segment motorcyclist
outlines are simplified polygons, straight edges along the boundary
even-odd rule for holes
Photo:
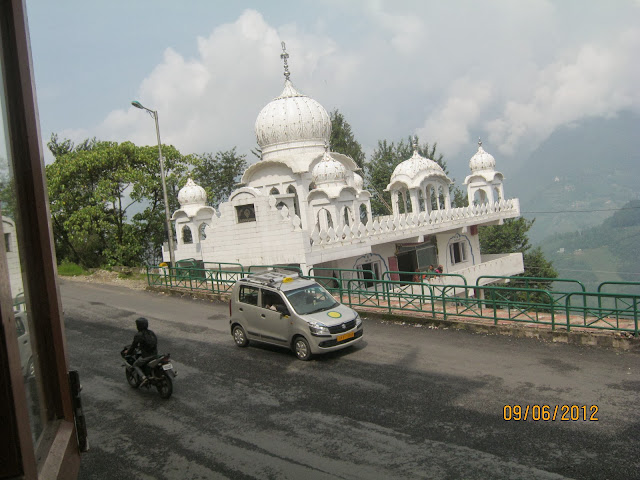
[[[141,356],[135,360],[133,366],[141,379],[142,379],[141,386],[146,384],[148,380],[142,369],[147,363],[157,356],[157,338],[154,332],[148,328],[148,321],[145,317],[140,317],[135,320],[138,333],[135,334],[132,344],[127,350],[127,354],[134,355],[136,347],[141,349]]]

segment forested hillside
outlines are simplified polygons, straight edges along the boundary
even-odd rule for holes
[[[505,182],[505,189],[520,199],[523,216],[536,221],[530,232],[531,241],[534,245],[554,233],[581,231],[599,225],[616,210],[630,200],[640,198],[640,151],[637,146],[637,135],[640,130],[640,116],[629,112],[622,112],[614,118],[597,118],[586,120],[578,124],[564,126],[556,131],[532,154],[523,167]]]
[[[583,281],[588,290],[594,290],[601,281],[640,281],[640,200],[633,200],[626,204],[612,216],[597,226],[574,232],[552,235],[542,242],[543,252],[552,261],[561,278],[574,278]]]

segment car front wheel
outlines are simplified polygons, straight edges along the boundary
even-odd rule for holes
[[[298,359],[304,361],[308,361],[311,357],[311,350],[308,342],[303,336],[298,336],[294,341],[294,350],[296,355]]]

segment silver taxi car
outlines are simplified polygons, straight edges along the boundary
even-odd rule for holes
[[[232,290],[230,301],[230,331],[237,346],[248,347],[250,340],[287,347],[294,351],[299,360],[309,360],[311,356],[352,346],[362,340],[364,328],[360,316],[352,309],[336,301],[328,291],[312,279],[306,279],[287,271],[277,271],[273,270],[249,276],[237,281]]]

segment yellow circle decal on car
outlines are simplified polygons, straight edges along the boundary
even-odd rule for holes
[[[282,283],[288,283],[293,282],[293,278],[289,277],[285,277],[282,281]]]
[[[332,318],[340,318],[342,316],[341,313],[333,311],[329,312],[326,314]]]

